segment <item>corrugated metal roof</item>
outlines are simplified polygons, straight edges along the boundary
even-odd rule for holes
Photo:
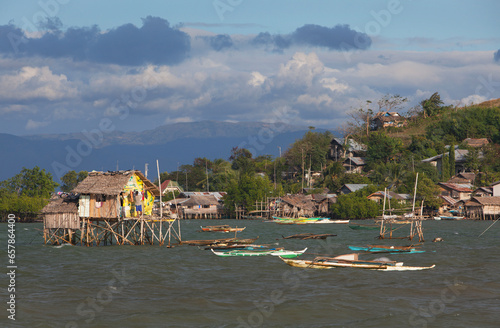
[[[356,165],[361,166],[366,165],[364,157],[349,157],[343,162],[347,162],[349,161],[355,164]]]
[[[458,192],[465,192],[465,193],[469,192],[473,192],[473,190],[471,190],[468,186],[470,185],[458,184],[448,183],[440,182],[438,184],[448,189],[454,190]]]
[[[347,150],[350,151],[366,151],[366,145],[362,144],[359,143],[352,139],[348,139],[347,144]],[[344,146],[344,138],[333,138],[337,143],[343,146]]]
[[[364,188],[368,186],[368,184],[345,184],[344,186],[350,190],[351,192],[355,192],[356,191]]]
[[[454,205],[459,201],[449,196],[444,196],[442,195],[438,197],[442,198],[447,204],[448,202],[448,204],[453,206]]]

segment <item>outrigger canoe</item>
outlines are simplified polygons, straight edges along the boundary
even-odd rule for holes
[[[366,246],[348,246],[351,250],[356,251],[361,251],[381,253],[387,253],[391,254],[402,253],[423,253],[426,251],[418,249],[414,246],[399,246],[377,245],[368,245]]]
[[[202,246],[219,245],[224,244],[222,245],[241,244],[251,244],[255,242],[259,237],[255,237],[257,238],[246,238],[248,239],[234,238],[215,239],[207,240],[184,240],[179,243],[185,245],[198,246]]]
[[[282,260],[287,264],[294,267],[322,269],[343,268],[349,267],[384,271],[414,271],[430,269],[435,267],[435,265],[423,267],[417,266],[404,266],[402,262],[382,260],[376,260],[372,261],[368,260],[359,260],[357,252],[352,254],[346,254],[331,258],[329,257],[317,257],[312,260],[302,260],[285,258],[281,257]]]
[[[228,225],[218,225],[214,226],[204,226],[206,227],[200,226],[203,232],[239,232],[243,231],[246,227],[239,228],[237,227],[231,227]]]
[[[278,256],[285,259],[298,257],[308,249],[306,248],[300,251],[293,251],[285,250],[281,248],[276,249],[256,250],[242,250],[220,251],[216,251],[212,249],[212,251],[215,255],[223,257],[244,256],[265,256],[267,255]]]

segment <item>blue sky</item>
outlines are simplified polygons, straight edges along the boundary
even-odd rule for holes
[[[42,0],[38,1],[3,1],[0,18],[0,132],[22,135],[28,134],[74,132],[95,128],[103,118],[114,118],[117,130],[145,130],[164,124],[211,119],[231,121],[267,121],[275,119],[276,113],[288,112],[291,124],[302,124],[334,129],[345,123],[349,111],[368,100],[375,101],[387,94],[399,94],[410,99],[408,106],[414,105],[438,91],[447,104],[462,105],[500,97],[500,42],[499,1],[429,1],[425,0],[345,1],[251,0],[115,1]]]

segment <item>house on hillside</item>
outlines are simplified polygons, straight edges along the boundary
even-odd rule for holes
[[[473,190],[469,188],[469,185],[462,185],[460,184],[446,183],[441,182],[437,184],[440,187],[442,196],[448,196],[458,200],[465,200],[470,198],[473,191]]]
[[[140,193],[142,210],[142,215],[151,215],[155,196],[159,196],[159,189],[139,171],[133,170],[131,171],[97,172],[95,171],[89,173],[87,177],[74,188],[73,193],[79,194],[78,213],[81,218],[121,218],[136,217],[140,213],[136,213],[135,207],[138,203],[137,197]]]
[[[346,171],[346,173],[362,173],[363,169],[366,165],[365,158],[363,157],[349,157],[344,160],[342,164]]]
[[[456,146],[455,151],[455,173],[461,173],[465,172],[465,165],[467,157],[469,151],[466,149],[458,149]],[[438,172],[441,173],[442,171],[442,160],[445,154],[447,155],[449,153],[444,153],[425,159],[421,161],[425,163],[429,163],[437,168]],[[478,155],[481,159],[482,154]],[[448,156],[444,158],[448,159]]]
[[[357,157],[364,156],[367,150],[367,146],[359,143],[349,137],[347,140],[344,138],[333,138],[330,143],[330,159],[335,160],[333,161],[338,161],[342,160],[347,157]]]
[[[364,188],[368,186],[368,184],[344,184],[337,192],[337,193],[344,194],[349,194],[349,193],[357,191]]]
[[[471,189],[474,184],[476,175],[476,174],[472,172],[462,172],[455,175],[447,181],[446,180],[447,183],[464,184],[469,184]]]
[[[493,196],[493,189],[490,187],[480,187],[476,189],[475,189],[473,193],[474,196],[477,197],[489,197]]]
[[[372,125],[374,128],[374,130],[378,130],[383,128],[392,127],[402,127],[407,125],[407,120],[398,113],[396,112],[378,112],[374,117],[372,121]]]

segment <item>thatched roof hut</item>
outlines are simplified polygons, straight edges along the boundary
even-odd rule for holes
[[[44,228],[60,228],[79,229],[80,225],[78,213],[78,197],[73,196],[69,195],[64,195],[60,196],[57,196],[50,201],[41,211],[44,218]]]
[[[160,192],[157,186],[150,181],[138,170],[125,171],[90,172],[86,178],[82,181],[73,189],[73,193],[80,194],[79,205],[79,213],[80,217],[98,218],[108,218],[131,217],[137,216],[138,214],[151,215],[153,206],[154,196],[159,196]],[[142,202],[136,201],[133,194],[137,191],[144,195]],[[137,206],[139,204],[142,208],[136,212]]]
[[[160,192],[157,186],[150,181],[139,171],[135,170],[128,171],[90,172],[86,178],[82,181],[73,189],[72,193],[88,194],[119,195],[127,184],[133,175],[137,175],[143,182],[146,190],[150,192],[155,196],[159,196]]]
[[[303,216],[308,217],[313,217],[317,209],[315,202],[313,200],[311,195],[295,194],[293,195],[288,195],[281,197],[281,207],[279,211],[288,216],[295,217]]]

